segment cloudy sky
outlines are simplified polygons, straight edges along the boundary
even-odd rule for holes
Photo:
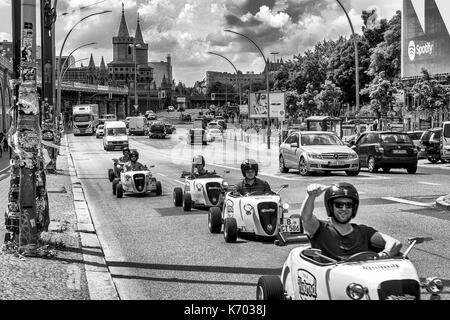
[[[346,16],[336,0],[124,0],[125,12],[130,34],[134,36],[138,11],[140,16],[144,40],[149,44],[149,61],[165,61],[168,53],[172,54],[174,81],[180,81],[189,86],[204,78],[207,71],[235,72],[232,66],[225,59],[205,53],[211,51],[227,56],[239,70],[261,72],[264,68],[264,62],[257,48],[243,37],[222,30],[229,29],[243,34],[251,38],[271,60],[275,58],[292,59],[294,55],[302,53],[324,39],[335,39],[341,35],[349,36],[351,32]],[[57,40],[56,46],[58,53],[65,36],[75,23],[88,14],[110,9],[112,12],[87,19],[72,32],[66,43],[64,53],[67,54],[75,48],[86,43],[97,42],[95,46],[77,51],[76,59],[88,58],[93,52],[95,64],[99,65],[103,55],[106,63],[112,61],[112,37],[117,35],[121,16],[122,2],[115,0],[58,0],[58,15],[56,30]],[[362,22],[360,17],[363,9],[376,8],[379,17],[390,19],[402,6],[402,0],[340,0],[349,13],[356,32],[360,33]],[[0,0],[0,40],[11,40],[11,0]]]

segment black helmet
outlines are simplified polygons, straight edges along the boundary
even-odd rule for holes
[[[331,188],[327,189],[324,195],[324,201],[326,210],[329,217],[333,217],[334,213],[333,202],[336,198],[348,198],[353,200],[354,205],[352,213],[352,219],[356,216],[359,204],[359,197],[358,193],[356,189],[352,184],[346,183],[338,183],[331,186]]]
[[[139,155],[138,151],[134,150],[131,152],[130,153],[130,160],[131,158],[131,157],[135,156],[137,158],[136,161],[139,159]]]
[[[202,155],[198,155],[193,158],[193,163],[194,165],[203,164],[201,165],[205,166],[205,160],[203,156]]]
[[[125,154],[125,152],[131,153],[129,152],[131,152],[129,148],[128,147],[124,147],[122,150],[123,154]]]
[[[245,170],[251,169],[255,170],[255,176],[259,175],[258,174],[258,164],[255,160],[251,159],[245,159],[241,165],[241,171],[244,177],[245,177]]]

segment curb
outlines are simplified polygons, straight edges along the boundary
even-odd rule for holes
[[[450,211],[450,203],[445,199],[448,199],[449,196],[442,196],[436,200],[436,207],[440,209]]]
[[[72,182],[72,191],[74,199],[74,206],[77,218],[77,231],[80,236],[81,245],[85,267],[86,276],[88,284],[89,293],[91,300],[120,300],[119,296],[108,267],[104,258],[104,253],[93,223],[88,205],[84,195],[82,182],[78,179],[71,152],[67,139],[67,135],[65,135],[63,140],[65,145],[69,168],[70,177]]]

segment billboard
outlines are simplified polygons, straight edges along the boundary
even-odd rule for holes
[[[268,117],[267,98],[267,92],[251,93],[250,95],[249,108],[249,119],[263,119]],[[285,121],[285,114],[286,116],[285,108],[286,94],[281,92],[271,92],[269,96],[270,104],[270,117],[275,119],[277,118],[281,121]]]
[[[432,75],[450,73],[450,1],[446,0],[403,0],[402,21],[402,59],[401,68],[402,78],[419,77],[423,75],[421,71],[423,67]]]

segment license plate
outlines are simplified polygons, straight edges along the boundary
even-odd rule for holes
[[[329,165],[334,166],[344,166],[345,164],[345,162],[341,161],[333,161],[332,163],[331,161]]]
[[[281,232],[299,233],[301,232],[300,223],[300,218],[296,217],[298,218],[285,218],[283,219],[283,223],[280,227]]]
[[[407,152],[407,150],[393,150],[393,153],[396,154],[406,154]]]

